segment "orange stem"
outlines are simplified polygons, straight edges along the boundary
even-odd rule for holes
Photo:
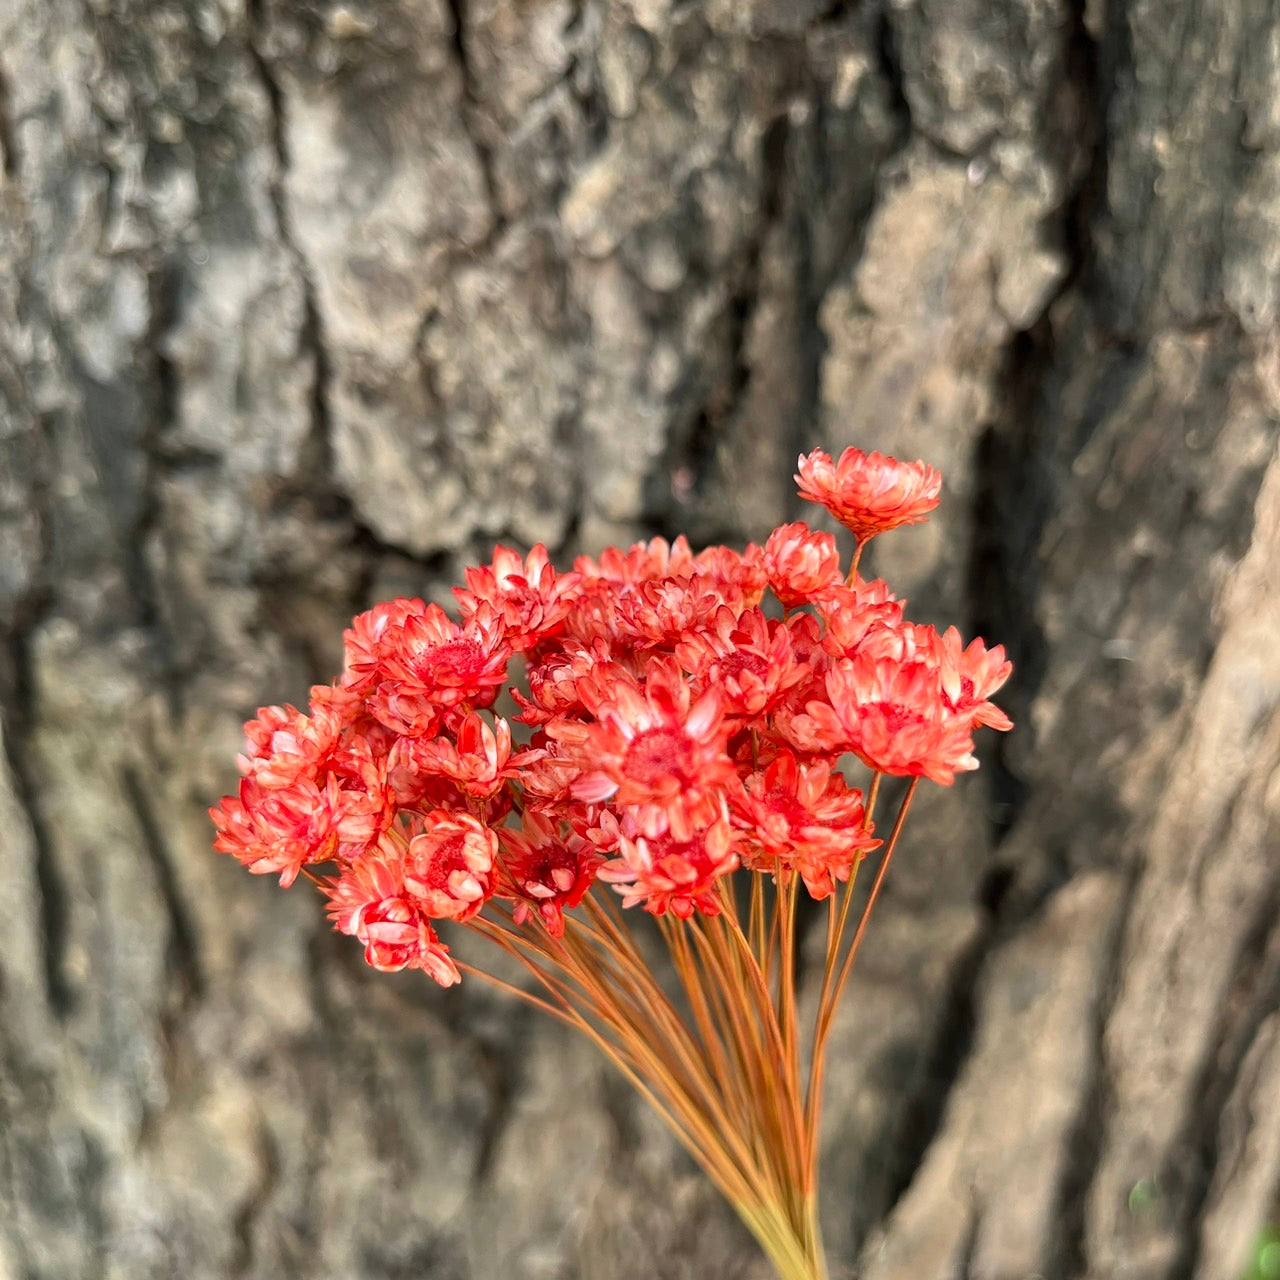
[[[825,980],[816,1023],[806,1107],[806,1128],[811,1160],[816,1162],[818,1132],[826,1048],[835,1012],[868,925],[920,780],[916,776],[908,786],[854,935],[834,983],[829,986]],[[842,912],[840,933],[842,933],[847,906],[852,894],[853,876]],[[833,963],[834,950],[828,957],[828,967]]]

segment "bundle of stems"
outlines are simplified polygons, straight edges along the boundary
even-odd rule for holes
[[[913,778],[905,790],[887,843],[874,855],[878,868],[851,932],[849,927],[858,893],[858,863],[840,891],[826,899],[825,953],[815,1011],[807,1026],[802,1026],[796,981],[798,878],[778,868],[772,895],[760,875],[752,875],[741,910],[732,876],[718,881],[721,912],[684,922],[662,915],[657,921],[683,1000],[672,1000],[611,896],[590,894],[583,902],[583,916],[569,916],[561,938],[516,925],[509,910],[499,909],[474,918],[470,925],[526,968],[537,981],[533,990],[514,986],[480,968],[460,963],[461,970],[521,999],[584,1034],[652,1106],[734,1208],[784,1280],[826,1280],[827,1269],[816,1211],[824,1067],[834,1017],[902,832],[919,780]],[[866,823],[870,825],[883,774],[873,773],[867,792]]]
[[[212,810],[219,849],[286,886],[305,876],[324,892],[335,927],[363,943],[367,962],[383,972],[418,968],[446,987],[472,972],[584,1033],[658,1111],[758,1238],[783,1280],[821,1280],[826,1273],[816,1212],[823,1079],[833,1022],[921,777],[943,785],[976,766],[974,730],[1011,726],[990,698],[1011,673],[1002,648],[911,622],[886,583],[859,577],[861,553],[872,537],[924,518],[937,502],[942,478],[928,466],[847,449],[837,462],[820,449],[799,461],[800,494],[828,509],[856,538],[847,572],[834,536],[798,522],[777,527],[762,547],[710,547],[695,555],[683,538],[609,549],[558,573],[541,545],[524,556],[502,547],[456,591],[461,620],[419,599],[394,599],[357,616],[344,636],[344,671],[333,684],[312,689],[308,710],[267,706],[247,725],[239,791]],[[798,992],[799,900],[826,904],[825,954],[812,1017],[802,1018]],[[479,933],[525,967],[534,981],[523,988],[455,960],[446,937],[458,925]],[[637,906],[655,919],[671,968],[654,970],[626,919]],[[887,841],[872,826],[883,777],[908,780]],[[875,879],[854,922],[859,867],[876,857]],[[845,777],[854,759],[871,771],[865,790]],[[520,708],[510,721],[494,709],[504,690]]]

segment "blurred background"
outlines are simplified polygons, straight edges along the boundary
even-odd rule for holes
[[[947,482],[935,520],[887,539],[870,566],[910,599],[913,616],[1005,643],[1018,668],[1004,700],[1019,728],[952,790],[924,797],[864,950],[833,1050],[824,1210],[835,1274],[875,1280],[1219,1280],[1279,1274],[1280,1027],[1280,16],[1262,0],[0,0],[0,902],[0,1276],[7,1280],[203,1278],[617,1280],[767,1277],[750,1241],[664,1133],[584,1043],[472,982],[445,993],[420,976],[372,974],[303,884],[287,894],[211,852],[207,806],[233,787],[242,720],[337,673],[346,620],[381,597],[444,594],[495,543],[548,543],[558,561],[657,533],[741,544],[802,513],[790,475],[801,448],[873,447],[940,466]]]

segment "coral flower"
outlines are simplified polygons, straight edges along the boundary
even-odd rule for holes
[[[309,717],[290,706],[260,708],[257,718],[245,724],[246,751],[237,759],[244,777],[237,795],[224,797],[219,807],[210,810],[218,832],[215,849],[233,854],[255,874],[279,874],[281,886],[288,887],[307,863],[358,856],[389,825],[394,816],[394,800],[388,784],[386,757],[377,755],[374,743],[358,733],[345,734],[341,710],[322,701]]]
[[[378,605],[354,618],[350,626],[344,633],[344,671],[341,681],[342,686],[357,693],[367,693],[377,678],[377,652],[388,629],[401,626],[409,617],[424,617],[428,608],[425,602],[416,598],[398,598]]]
[[[506,666],[511,653],[500,617],[483,603],[462,625],[454,622],[434,603],[424,613],[408,615],[400,624],[387,626],[376,646],[373,689],[368,698],[369,710],[378,720],[397,733],[413,736],[434,733],[443,711],[463,705],[473,708],[489,706],[506,677]]]
[[[434,810],[421,820],[422,831],[410,839],[405,861],[404,886],[428,917],[465,921],[476,914],[493,891],[493,874],[498,845],[497,834],[470,814],[443,810]]]
[[[834,464],[830,455],[819,448],[799,458],[797,476],[800,496],[824,506],[853,533],[859,544],[901,525],[920,522],[937,506],[942,475],[924,462],[905,463],[877,452],[867,453],[849,447]]]
[[[473,616],[482,602],[493,608],[505,624],[507,641],[516,652],[526,651],[560,630],[580,585],[580,575],[576,573],[558,575],[550,564],[547,548],[538,543],[524,560],[513,550],[500,546],[496,547],[491,565],[464,571],[468,588],[453,588],[464,619]]]
[[[330,860],[337,850],[342,801],[336,778],[331,778],[323,789],[313,781],[300,781],[286,788],[266,788],[249,778],[242,779],[237,796],[224,796],[219,805],[209,810],[217,832],[214,849],[234,855],[253,874],[278,874],[281,887],[290,887],[305,864]]]
[[[217,831],[214,849],[232,854],[254,874],[278,874],[281,887],[290,887],[305,864],[358,856],[386,827],[393,815],[384,767],[370,760],[364,778],[330,772],[322,777],[300,778],[286,786],[265,787],[252,777],[243,778],[237,795],[223,797],[220,805],[209,810]]]
[[[516,924],[522,924],[536,913],[552,937],[561,937],[564,931],[563,912],[579,905],[593,883],[604,856],[587,840],[574,832],[562,837],[557,822],[543,815],[526,813],[521,830],[506,828],[499,832],[503,867],[513,892],[519,898],[513,916]]]
[[[577,683],[602,668],[615,666],[611,647],[605,639],[597,637],[586,647],[571,640],[529,667],[527,676],[529,693],[528,698],[514,688],[510,689],[513,697],[522,710],[515,720],[528,725],[543,725],[557,716],[581,712],[584,704]]]
[[[597,561],[583,555],[575,561],[574,568],[586,586],[594,586],[602,583],[615,587],[674,576],[689,576],[693,569],[694,557],[686,539],[682,535],[669,545],[664,538],[653,538],[648,543],[636,543],[625,552],[615,547],[606,548]]]
[[[879,627],[895,627],[903,621],[903,603],[895,598],[881,580],[868,582],[858,579],[853,586],[838,585],[830,588],[816,604],[817,611],[824,624],[823,648],[834,657],[854,656],[871,631]]]
[[[789,608],[804,604],[837,583],[841,576],[839,553],[834,536],[829,533],[812,531],[805,522],[797,522],[777,527],[765,543],[763,559],[770,587],[781,603]]]
[[[880,843],[864,823],[863,796],[858,789],[850,788],[829,763],[800,764],[790,752],[781,752],[764,772],[747,778],[743,790],[732,799],[733,819],[745,842],[744,862],[757,871],[773,871],[776,867],[799,872],[812,897],[822,899],[834,892],[835,882],[847,880],[855,863]]]
[[[596,715],[596,724],[568,726],[556,721],[547,727],[548,735],[579,747],[583,759],[591,764],[573,786],[573,796],[580,801],[598,803],[608,799],[621,806],[646,806],[645,829],[680,828],[704,824],[715,814],[719,789],[737,780],[736,768],[725,752],[729,733],[719,692],[712,687],[693,702],[687,681],[670,659],[655,659],[643,686],[621,671],[587,708]]]
[[[718,583],[697,576],[690,578],[674,577],[638,584],[616,603],[613,636],[625,649],[669,649],[687,631],[728,603],[732,604],[735,613],[741,611],[744,602],[740,591],[734,584]]]
[[[732,600],[741,600],[743,607],[751,607],[761,603],[768,580],[762,549],[749,543],[741,555],[727,546],[712,546],[699,553],[694,560],[695,573],[706,585],[722,595],[726,603]]]
[[[988,698],[1004,684],[1013,670],[1001,645],[988,651],[983,640],[978,637],[965,649],[959,632],[953,627],[941,636],[932,626],[916,624],[890,617],[887,621],[873,621],[856,645],[845,647],[846,655],[890,660],[899,664],[924,663],[938,673],[942,707],[974,726],[985,725],[1002,731],[1012,728],[1012,721]]]
[[[623,896],[623,907],[640,904],[652,915],[672,914],[686,920],[696,911],[713,917],[722,911],[717,881],[737,868],[740,859],[732,846],[732,831],[727,821],[719,819],[703,831],[690,832],[683,840],[670,831],[656,837],[621,838],[620,857],[599,870],[599,879],[613,883]]]
[[[446,737],[400,739],[397,763],[419,776],[437,776],[450,779],[467,796],[483,799],[493,796],[507,778],[516,775],[523,760],[518,754],[513,765],[510,727],[502,717],[496,717],[492,729],[479,714],[472,712],[463,717],[454,742]]]
[[[903,662],[861,655],[835,663],[825,678],[829,703],[811,702],[807,707],[809,718],[830,747],[854,752],[869,768],[893,775],[926,777],[942,785],[951,785],[955,773],[979,767],[972,753],[971,721],[950,711],[944,703],[938,671],[925,662]]]
[[[1012,673],[1012,663],[1006,660],[1003,645],[988,651],[982,638],[976,638],[964,649],[958,632],[953,626],[939,637],[936,650],[943,692],[949,706],[958,714],[970,718],[973,724],[985,726],[1001,731],[1009,731],[1014,725],[1005,713],[988,700],[1003,685]]]
[[[323,885],[330,902],[329,915],[338,931],[356,937],[365,945],[365,961],[375,969],[392,972],[408,968],[425,970],[439,985],[448,987],[460,981],[460,975],[419,904],[404,888],[403,847],[390,836],[358,862],[346,868],[340,877]]]
[[[330,711],[314,716],[306,716],[291,705],[259,708],[257,719],[245,723],[246,749],[237,759],[241,772],[266,788],[286,787],[306,776],[315,777],[336,747],[342,726],[339,718]]]
[[[755,607],[739,615],[724,606],[695,630],[689,631],[675,650],[676,659],[694,678],[696,688],[720,690],[727,713],[749,717],[758,716],[775,706],[789,690],[810,676],[810,667],[797,661],[792,653],[792,633],[786,624],[768,621]]]

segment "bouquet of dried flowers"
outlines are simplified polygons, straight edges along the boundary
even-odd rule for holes
[[[288,887],[302,874],[324,892],[335,928],[358,939],[376,970],[421,969],[444,987],[474,974],[585,1033],[656,1109],[748,1225],[784,1280],[826,1277],[816,1209],[817,1154],[826,1048],[833,1018],[921,777],[944,785],[975,765],[972,731],[1011,725],[989,699],[1011,673],[1002,648],[910,622],[884,581],[863,581],[857,567],[867,541],[936,507],[942,478],[931,467],[849,449],[836,461],[819,449],[799,460],[800,495],[828,508],[856,539],[847,570],[832,535],[789,523],[741,553],[719,545],[694,555],[683,538],[612,549],[557,573],[540,545],[525,558],[502,547],[456,591],[459,619],[418,599],[395,599],[358,616],[345,634],[345,669],[334,685],[313,688],[309,708],[266,707],[247,725],[239,791],[212,810],[217,848]],[[802,1029],[796,993],[797,906],[801,893],[826,903],[826,955],[813,1017]],[[452,957],[446,929],[466,927],[524,966],[531,980],[521,988]],[[628,923],[633,906],[654,916],[679,987],[669,992]],[[909,779],[883,840],[873,820],[884,776]],[[859,913],[851,911],[858,867],[871,856],[877,872]],[[518,711],[508,719],[493,710],[505,691]],[[865,788],[845,776],[856,761],[868,771]]]

